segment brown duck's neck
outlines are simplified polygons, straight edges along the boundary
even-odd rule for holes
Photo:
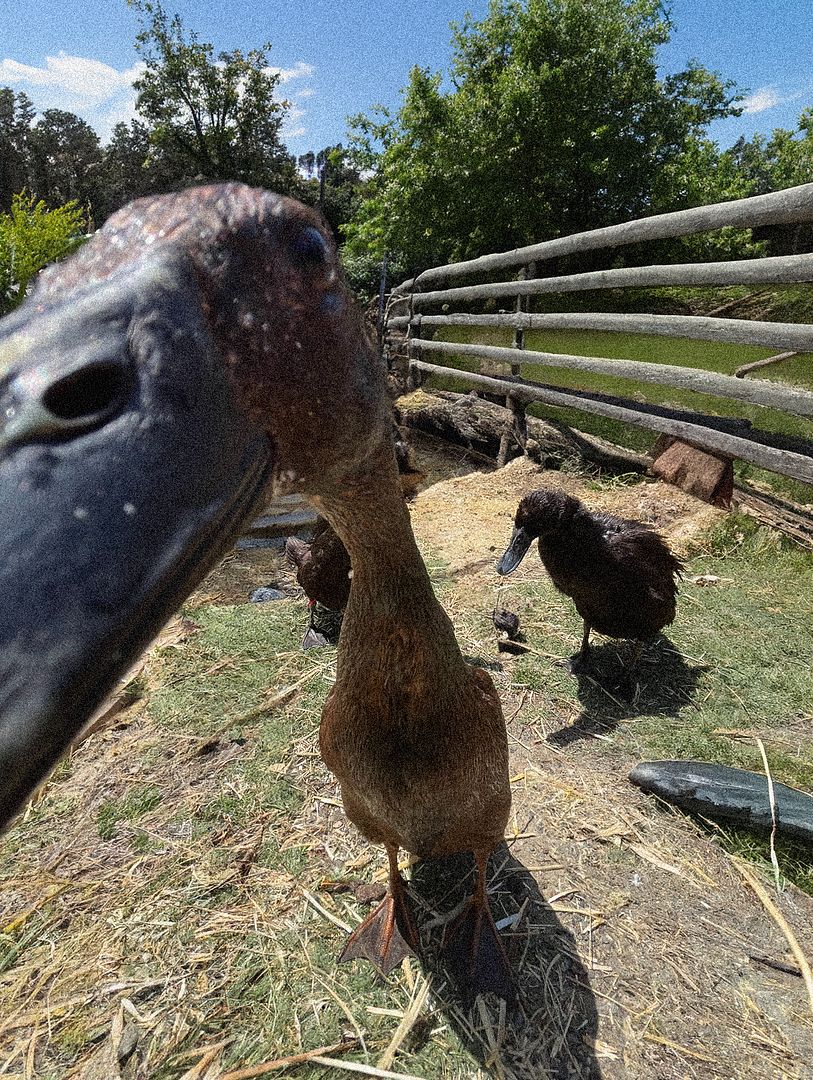
[[[466,669],[449,619],[435,597],[425,565],[418,550],[391,449],[387,448],[374,469],[358,478],[340,492],[315,501],[347,547],[352,563],[352,586],[344,620],[338,658],[338,673],[376,663],[379,653],[386,661],[389,682],[398,668],[393,654],[414,654],[424,673],[442,670],[446,682],[457,672],[463,679]]]

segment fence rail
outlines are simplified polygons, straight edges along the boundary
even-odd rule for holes
[[[503,253],[491,254],[474,259],[429,269],[415,278],[405,281],[394,290],[395,294],[412,292],[431,282],[530,265],[536,262],[567,255],[654,240],[680,237],[727,227],[750,228],[767,225],[800,223],[813,220],[813,184],[807,184],[770,194],[648,217],[630,222],[555,239]]]
[[[694,264],[652,265],[537,278],[535,265],[543,260],[615,246],[676,237],[733,225],[740,228],[813,221],[813,183],[773,194],[656,216],[428,270],[392,290],[384,324],[385,348],[391,348],[399,334],[406,334],[410,369],[416,382],[429,374],[453,377],[487,392],[505,395],[522,431],[525,407],[533,401],[577,409],[683,439],[693,445],[813,484],[813,438],[789,438],[751,429],[748,421],[649,405],[637,400],[556,387],[518,377],[523,366],[534,365],[621,378],[740,401],[803,418],[813,417],[813,391],[772,381],[724,375],[694,367],[525,349],[525,333],[532,330],[573,329],[631,333],[761,346],[782,351],[770,362],[813,351],[813,325],[697,316],[588,312],[536,313],[526,310],[530,297],[601,289],[682,285],[761,285],[813,282],[813,254]],[[432,334],[440,327],[513,328],[513,348],[434,340]],[[515,300],[516,311],[483,314],[469,311],[448,311],[449,305],[470,305],[502,298]],[[519,268],[519,278],[438,289],[429,286]],[[481,363],[478,373],[426,361],[436,354],[475,358]],[[512,375],[495,376],[494,367],[508,367]],[[740,375],[764,362],[739,368]],[[430,311],[444,304],[442,314]]]

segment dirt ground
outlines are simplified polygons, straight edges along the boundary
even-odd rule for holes
[[[764,959],[793,964],[786,939],[734,862],[684,817],[656,807],[625,779],[633,762],[606,740],[585,753],[578,745],[559,749],[550,743],[544,722],[528,721],[528,702],[511,687],[510,660],[496,676],[511,734],[514,808],[509,847],[495,858],[495,904],[512,913],[526,905],[523,920],[511,931],[524,949],[522,1025],[503,1024],[502,1061],[519,1076],[685,1079],[705,1076],[741,1080],[813,1077],[813,1019],[802,979],[767,966]],[[665,535],[678,555],[723,513],[662,482],[598,487],[576,476],[544,470],[521,457],[499,471],[483,468],[458,451],[418,438],[418,456],[428,481],[410,509],[415,533],[425,551],[442,561],[452,581],[444,599],[451,611],[465,606],[473,590],[494,588],[493,561],[506,544],[519,498],[534,487],[556,486],[584,500],[590,507],[649,522]],[[790,886],[776,902],[809,954],[813,953],[813,900]],[[266,553],[237,552],[225,566],[217,583],[230,594],[250,585],[258,561],[270,569],[275,560]],[[531,556],[518,572],[525,581],[545,577],[539,561]],[[432,908],[432,868],[414,886]],[[477,1055],[482,1031],[467,1032],[462,1020],[458,1031]]]
[[[547,931],[525,955],[526,1016],[542,1042],[534,1055],[542,1075],[619,1078],[770,1080],[782,1077],[813,1077],[813,1017],[802,979],[773,970],[759,958],[788,962],[788,943],[733,860],[687,819],[657,807],[625,779],[633,764],[606,739],[585,752],[582,743],[558,748],[548,740],[544,722],[529,720],[535,710],[512,688],[509,660],[496,676],[512,741],[514,840],[510,837],[509,877],[498,879],[514,898],[529,897],[529,921],[538,921]],[[678,553],[723,513],[659,481],[594,490],[587,482],[517,459],[495,474],[475,472],[438,483],[420,494],[411,512],[416,536],[447,563],[454,581],[452,597],[492,578],[491,564],[507,543],[519,497],[535,487],[557,486],[584,500],[591,507],[653,523]],[[813,950],[813,899],[791,887],[774,900],[810,955]],[[520,1036],[514,1051],[506,1044],[503,1051],[520,1076],[527,1077],[528,1049]],[[545,576],[538,558],[528,557],[518,573],[531,580]]]
[[[633,759],[609,736],[557,744],[531,690],[515,683],[511,658],[494,661],[492,629],[490,666],[502,699],[511,742],[513,810],[505,845],[492,857],[491,900],[517,974],[519,1001],[515,1009],[481,999],[472,1014],[448,998],[426,1004],[472,1053],[471,1066],[443,1077],[549,1080],[813,1080],[813,1020],[810,999],[772,905],[808,957],[813,956],[813,900],[789,884],[779,896],[686,818],[654,803],[627,782]],[[126,881],[144,890],[144,919],[165,927],[150,873],[165,872],[171,852],[189,844],[189,867],[174,885],[176,903],[203,911],[189,955],[157,957],[187,995],[228,982],[227,956],[204,944],[226,928],[234,944],[261,925],[275,934],[302,917],[301,891],[294,872],[256,868],[250,873],[256,901],[224,911],[198,904],[203,892],[217,887],[192,860],[197,850],[178,825],[218,797],[223,766],[249,750],[236,740],[214,753],[188,751],[202,736],[179,733],[177,746],[160,729],[149,730],[143,700],[127,706],[116,728],[103,728],[74,756],[72,784],[90,795],[83,811],[88,834],[95,830],[94,807],[108,786],[123,780],[122,766],[166,791],[166,804],[149,826],[165,847],[134,858],[123,837],[80,851],[57,829],[38,853],[33,836],[20,850],[32,879],[20,877],[5,914],[13,915],[54,872],[92,885],[87,895],[68,892],[61,918],[96,929],[84,939],[99,950],[71,971],[64,941],[54,945],[62,976],[54,1000],[87,1001],[103,992],[121,993],[120,961],[138,940],[118,913],[107,914]],[[485,651],[482,624],[468,621],[472,595],[499,599],[492,566],[508,539],[518,499],[531,488],[556,484],[596,507],[654,523],[679,552],[722,513],[662,483],[598,485],[518,459],[500,472],[482,471],[460,454],[425,445],[422,461],[428,483],[411,508],[414,529],[428,560],[439,563],[444,603],[453,615],[464,652]],[[278,828],[317,865],[320,858],[358,869],[370,864],[370,848],[344,821],[334,783],[317,758],[311,729],[303,726],[278,767],[302,795],[301,809]],[[36,1080],[35,1049],[47,1040],[39,998],[50,964],[46,948],[29,972],[11,962],[0,983],[22,1001],[7,1027],[20,1055],[0,1075]],[[276,551],[235,551],[204,583],[188,608],[240,603],[260,584],[292,585]],[[450,879],[464,895],[471,879],[432,862],[413,867],[412,885],[425,929],[451,910]],[[154,1006],[156,1042],[183,1037],[181,991],[177,1000],[162,996]],[[242,874],[269,823],[239,835]],[[93,1080],[120,1075],[95,1062],[68,1075]],[[207,1066],[192,1064],[185,1078],[204,1080],[221,1075],[212,1057]],[[527,558],[518,572],[523,581],[543,580],[539,559]],[[177,622],[164,643],[194,631]],[[416,1078],[403,1058],[390,1068]],[[144,744],[155,748],[150,764],[142,762]],[[329,681],[330,650],[325,650],[323,681]],[[430,950],[429,972],[443,985]],[[106,852],[104,874],[96,872],[99,852]],[[293,1075],[331,1075],[333,1069]],[[145,1013],[132,988],[124,990]]]

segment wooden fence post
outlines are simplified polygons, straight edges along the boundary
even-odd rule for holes
[[[524,453],[527,441],[527,422],[524,402],[513,395],[508,395],[505,400],[505,406],[511,410],[511,418],[501,439],[497,462],[498,467],[505,465],[510,451],[511,442],[515,440]],[[525,349],[525,328],[518,324],[514,330],[513,348],[520,350]],[[518,315],[527,312],[529,307],[529,297],[525,294],[516,297],[515,311]],[[521,269],[518,275],[518,280],[527,280],[535,275],[535,264],[531,264]],[[520,375],[521,369],[520,364],[511,364],[511,375]]]
[[[407,390],[412,391],[419,389],[425,380],[425,375],[413,364],[413,360],[419,361],[421,357],[421,347],[413,345],[413,337],[421,338],[421,314],[413,315],[413,297],[410,296],[410,318],[407,341],[408,361],[408,371]]]

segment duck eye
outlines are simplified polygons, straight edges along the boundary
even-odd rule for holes
[[[132,373],[119,364],[98,363],[89,365],[64,377],[49,387],[43,397],[43,404],[54,417],[64,421],[93,421],[107,414],[129,395],[132,388]]]
[[[319,230],[312,226],[308,226],[302,230],[292,243],[292,251],[306,262],[314,264],[326,260],[328,248],[325,239]]]

